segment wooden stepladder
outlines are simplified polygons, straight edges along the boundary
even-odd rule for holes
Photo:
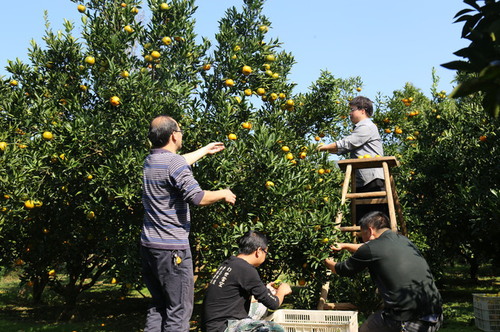
[[[359,232],[360,228],[356,223],[356,205],[387,204],[388,206],[390,225],[391,229],[396,232],[400,231],[403,235],[407,235],[407,231],[393,177],[390,171],[391,168],[399,166],[399,161],[393,156],[382,157],[353,159],[347,159],[338,161],[338,165],[345,174],[342,190],[341,205],[345,205],[348,199],[351,201],[351,226],[342,226],[343,213],[341,207],[338,212],[335,221],[335,227],[344,232]],[[383,168],[385,190],[372,192],[356,192],[356,170],[364,168]],[[323,285],[317,309],[322,310],[332,309],[336,307],[335,304],[326,303],[329,287],[329,282]],[[400,229],[398,231],[398,220]],[[349,188],[351,188],[351,192],[349,194]]]
[[[341,209],[337,214],[334,226],[338,226],[342,231],[351,232],[360,231],[359,226],[356,226],[356,205],[387,204],[388,206],[390,225],[393,231],[398,231],[398,220],[401,228],[400,231],[405,236],[407,232],[393,177],[390,171],[390,168],[399,166],[399,161],[393,156],[369,158],[339,160],[338,165],[341,170],[345,171],[345,177],[342,189],[341,205],[345,205],[347,199],[351,199],[351,214],[352,226],[344,227],[340,226],[341,224],[343,215]],[[385,191],[366,192],[356,193],[356,181],[355,170],[364,168],[383,168]],[[348,194],[349,182],[351,182],[351,192]]]

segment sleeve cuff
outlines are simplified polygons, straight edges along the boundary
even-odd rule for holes
[[[192,204],[197,205],[197,206],[200,205],[201,201],[203,198],[205,194],[205,191],[201,190],[203,191],[201,191],[195,195],[192,201]]]

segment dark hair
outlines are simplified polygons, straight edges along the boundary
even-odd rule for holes
[[[259,247],[265,250],[268,248],[268,241],[266,237],[262,232],[258,231],[250,230],[243,235],[238,241],[239,253],[248,255],[256,251]]]
[[[159,148],[163,147],[168,144],[170,137],[174,131],[178,130],[178,126],[175,120],[171,117],[167,115],[160,115],[151,120],[148,136],[153,148]]]
[[[368,227],[372,227],[377,230],[379,230],[385,228],[390,228],[389,218],[383,212],[377,211],[372,211],[363,216],[359,222],[359,225],[361,229],[367,229]]]
[[[364,109],[368,115],[369,116],[371,117],[373,113],[373,105],[372,101],[368,98],[363,96],[358,96],[354,98],[349,102],[349,106],[353,106],[357,108],[358,109]]]

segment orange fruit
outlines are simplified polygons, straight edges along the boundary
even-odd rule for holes
[[[116,106],[120,105],[121,101],[119,97],[117,96],[111,96],[109,100],[112,106]]]
[[[95,63],[95,58],[92,56],[87,56],[85,59],[85,63],[87,63],[89,65],[94,65]]]
[[[282,146],[282,151],[287,152],[291,151],[289,150],[291,149],[287,146]]]
[[[84,13],[86,9],[86,7],[84,5],[80,4],[77,6],[77,10],[81,13]]]
[[[86,216],[87,218],[87,219],[91,220],[95,219],[95,212],[93,211],[89,211]]]
[[[486,142],[487,140],[487,136],[483,135],[479,137],[479,140],[482,142]]]
[[[55,276],[56,275],[56,271],[53,269],[49,271],[48,274],[50,276]]]
[[[232,140],[236,140],[237,138],[236,134],[232,133],[231,132],[228,136],[228,139]]]
[[[299,279],[298,283],[300,286],[304,286],[306,283],[305,279],[301,278],[302,279]]]
[[[294,158],[293,154],[290,152],[286,154],[286,159],[291,160],[295,159]]]
[[[1,151],[5,151],[8,145],[8,143],[6,142],[2,142],[4,141],[0,142],[0,149]]]
[[[157,59],[160,58],[161,54],[157,51],[153,51],[152,50],[151,55],[153,59]]]
[[[160,9],[163,11],[165,11],[169,9],[170,8],[168,4],[166,3],[161,3],[160,5]]]
[[[134,32],[134,30],[130,25],[126,25],[124,28],[125,31],[129,33],[130,33]]]
[[[268,32],[269,30],[268,26],[264,25],[262,25],[259,27],[259,31],[263,32],[264,33]]]
[[[305,159],[307,155],[307,153],[306,152],[302,152],[299,154],[299,158],[301,159]]]
[[[248,75],[252,73],[252,68],[249,66],[246,65],[242,67],[242,72],[244,75]]]
[[[389,130],[388,128],[384,130],[386,134],[387,133],[391,133],[392,132],[390,128]]]
[[[203,66],[203,70],[207,71],[211,69],[211,64],[204,64]]]
[[[325,170],[321,168],[318,170],[318,174],[322,175],[323,174],[325,173]]]
[[[33,209],[35,206],[35,204],[33,200],[28,200],[24,202],[24,205],[26,209]]]
[[[45,131],[42,135],[42,137],[46,140],[52,140],[53,138],[53,134],[51,132],[47,131]]]
[[[272,54],[270,54],[266,56],[265,59],[266,61],[271,62],[275,61],[275,56]]]
[[[246,89],[245,88],[244,93],[246,96],[251,96],[252,94],[252,90],[250,89]]]
[[[269,190],[269,188],[274,186],[274,183],[271,181],[266,181],[265,185],[267,189],[268,188]]]
[[[263,96],[266,92],[264,88],[258,88],[256,92],[259,96]]]
[[[129,77],[129,72],[125,70],[123,70],[120,74],[121,77],[125,78]]]
[[[394,132],[397,134],[400,134],[404,131],[400,128],[396,128]]]
[[[170,37],[166,36],[162,38],[162,40],[163,44],[168,45],[170,45],[172,43],[172,39]]]
[[[234,86],[234,81],[231,79],[226,79],[225,82],[226,86],[230,87]]]
[[[242,125],[243,128],[246,129],[250,129],[252,128],[252,124],[249,122],[244,122]]]

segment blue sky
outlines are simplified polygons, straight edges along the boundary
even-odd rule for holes
[[[272,22],[268,37],[278,38],[283,44],[283,49],[294,54],[296,62],[289,77],[297,86],[294,92],[307,92],[308,88],[319,76],[321,70],[327,70],[337,77],[346,78],[359,75],[364,83],[362,94],[373,99],[378,92],[390,96],[394,90],[401,89],[407,81],[421,89],[425,94],[430,95],[433,67],[440,78],[439,90],[452,91],[454,72],[441,67],[442,63],[458,59],[453,52],[468,45],[468,41],[460,38],[462,23],[453,23],[453,16],[462,9],[469,7],[460,0],[383,0],[379,1],[367,0],[340,1],[336,0],[311,0],[307,1],[267,0],[263,12]],[[60,30],[64,17],[79,26],[80,17],[75,4],[68,0],[24,0],[20,1],[4,1],[0,15],[0,75],[8,75],[4,68],[8,59],[27,60],[27,52],[31,38],[43,45],[44,26],[43,13],[47,10],[52,29]],[[196,33],[213,40],[218,28],[218,22],[228,7],[235,6],[240,9],[244,0],[197,0],[198,11],[195,16],[197,22]]]

